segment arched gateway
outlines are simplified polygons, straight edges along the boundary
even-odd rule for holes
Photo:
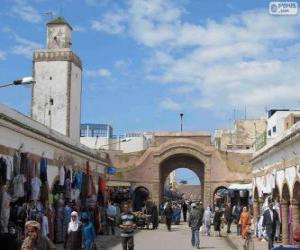
[[[110,153],[111,164],[118,169],[117,174],[111,177],[111,181],[123,181],[129,182],[133,190],[141,186],[145,187],[149,192],[149,198],[158,204],[162,201],[163,195],[163,187],[166,177],[174,170],[178,168],[186,168],[195,172],[201,181],[201,187],[202,199],[205,205],[212,204],[213,200],[213,193],[216,188],[220,186],[228,187],[232,183],[251,182],[250,176],[250,172],[245,173],[237,171],[238,168],[248,162],[251,156],[250,154],[240,154],[220,151],[212,145],[210,135],[205,133],[200,132],[198,133],[155,133],[153,143],[146,151],[128,154],[123,154],[119,152]]]
[[[163,196],[163,189],[165,181],[168,175],[173,171],[179,168],[186,168],[191,170],[196,173],[201,182],[201,189],[202,199],[206,204],[210,203],[210,195],[211,191],[210,186],[210,160],[211,154],[208,150],[204,150],[203,146],[199,144],[198,145],[194,143],[185,141],[181,140],[183,141],[178,142],[174,142],[168,145],[164,145],[158,153],[154,154],[154,162],[159,170],[159,182],[158,195],[157,200],[161,203]]]

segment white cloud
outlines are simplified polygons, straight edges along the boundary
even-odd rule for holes
[[[91,25],[92,29],[99,31],[102,31],[111,34],[117,34],[121,33],[125,31],[126,27],[124,23],[127,19],[127,15],[123,11],[117,10],[114,12],[110,12],[105,14],[101,20],[102,21],[95,20],[91,21]]]
[[[185,102],[185,106],[210,110],[223,109],[232,110],[233,107],[242,107],[246,105],[249,112],[258,114],[263,112],[266,106],[291,106],[299,103],[299,97],[294,93],[299,93],[300,87],[300,60],[298,56],[300,49],[300,16],[288,17],[276,17],[269,15],[267,9],[248,11],[229,16],[220,21],[209,20],[201,25],[184,21],[183,16],[185,12],[184,8],[174,1],[164,0],[129,0],[126,9],[109,12],[108,16],[118,16],[118,18],[108,18],[104,14],[99,30],[113,34],[125,32],[140,44],[149,49],[148,54],[153,55],[145,60],[145,72],[148,79],[171,84],[170,93],[174,95],[189,95],[189,105]],[[176,110],[180,109],[182,104],[178,101],[174,102],[171,96],[161,102],[161,107]],[[102,27],[106,20],[111,20],[110,26]],[[177,100],[187,100],[182,98]]]
[[[42,20],[40,13],[35,8],[28,4],[28,2],[24,0],[16,0],[14,5],[11,9],[10,13],[9,14],[16,17],[20,18],[25,21],[32,23],[40,23]]]
[[[164,109],[174,111],[178,111],[182,109],[182,105],[176,102],[170,98],[167,98],[165,99],[160,102],[160,106]]]
[[[38,42],[31,41],[27,39],[21,37],[15,34],[14,36],[15,36],[16,45],[11,48],[11,53],[23,56],[30,59],[31,58],[32,58],[34,50],[38,49],[42,47],[42,44],[36,43]]]
[[[82,26],[78,25],[74,25],[73,27],[73,31],[78,32],[85,32],[86,30],[86,28]]]
[[[108,69],[102,68],[95,70],[85,70],[85,74],[90,77],[101,77],[106,78],[111,77],[111,73]]]
[[[5,52],[1,50],[0,51],[0,60],[5,60],[6,58],[6,52]]]

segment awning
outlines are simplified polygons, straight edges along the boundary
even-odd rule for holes
[[[107,181],[106,185],[109,187],[130,187],[131,185],[132,184],[128,182],[116,181]]]
[[[235,190],[252,190],[252,185],[251,183],[247,184],[245,184],[233,183],[235,184],[231,184],[228,188],[228,189]]]

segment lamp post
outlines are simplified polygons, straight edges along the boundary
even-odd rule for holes
[[[183,130],[183,118],[184,114],[182,113],[180,113],[181,123],[181,134]]]
[[[30,85],[35,83],[35,82],[32,77],[23,77],[22,79],[18,79],[13,81],[13,82],[8,84],[0,85],[0,88],[2,88],[15,85]]]

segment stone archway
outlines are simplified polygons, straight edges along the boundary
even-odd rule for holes
[[[185,168],[190,170],[194,172],[198,177],[201,183],[201,197],[202,201],[204,199],[204,195],[203,191],[204,187],[204,165],[201,161],[190,155],[178,154],[179,155],[174,155],[167,159],[163,161],[160,165],[160,192],[161,192],[160,196],[163,197],[165,180],[169,175],[172,172],[177,169],[181,168]]]
[[[174,170],[178,168],[186,168],[191,170],[196,173],[199,178],[201,182],[202,199],[205,206],[211,203],[211,192],[210,175],[211,169],[210,162],[211,152],[204,150],[201,145],[192,143],[186,145],[183,143],[178,144],[174,143],[162,148],[159,152],[154,155],[154,162],[158,171],[158,188],[157,199],[159,203],[162,202],[163,185],[166,177]]]
[[[279,189],[277,185],[275,185],[275,187],[272,192],[272,197],[274,201],[275,199],[278,203],[280,200],[280,193]]]

